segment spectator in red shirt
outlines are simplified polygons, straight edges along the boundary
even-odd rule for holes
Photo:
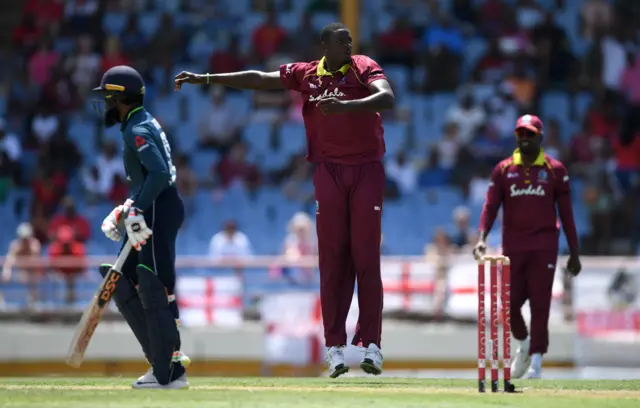
[[[490,34],[495,34],[499,32],[504,11],[504,6],[501,0],[487,0],[482,4],[480,12],[480,19],[482,27],[484,32]]]
[[[37,26],[35,17],[29,14],[25,14],[20,24],[14,28],[12,35],[12,41],[15,48],[21,50],[27,54],[37,46],[42,34],[41,28]]]
[[[39,44],[38,49],[29,59],[28,68],[31,79],[37,85],[41,86],[48,82],[51,77],[52,71],[53,69],[59,61],[60,57],[58,53],[52,49],[51,43],[48,41],[44,41]]]
[[[54,171],[49,167],[49,172],[46,168],[41,168],[32,183],[33,199],[32,214],[41,214],[45,217],[51,216],[54,212],[67,186],[67,180],[63,172],[59,171]]]
[[[390,30],[381,34],[379,38],[380,56],[381,63],[394,64],[401,64],[409,67],[413,65],[413,60],[414,42],[415,38],[413,30],[410,24],[406,19],[398,18],[394,23]]]
[[[115,66],[124,65],[128,65],[129,62],[125,55],[121,51],[121,47],[120,40],[116,37],[110,37],[105,40],[104,47],[104,55],[102,61],[101,68],[103,73],[109,69]]]
[[[227,188],[237,183],[245,184],[243,185],[250,189],[257,187],[260,181],[260,175],[257,167],[246,160],[247,146],[241,142],[233,146],[229,154],[222,159],[218,164],[215,169],[218,178],[223,186]]]
[[[263,61],[267,59],[277,52],[286,39],[287,35],[286,31],[277,24],[277,15],[275,11],[271,10],[265,23],[257,28],[253,33],[252,38],[253,48],[256,55]]]
[[[31,15],[36,19],[41,26],[54,24],[60,22],[64,14],[64,0],[28,0],[24,8],[24,13]]]
[[[604,97],[591,108],[587,114],[593,136],[609,139],[618,133],[619,127],[619,120],[616,116],[614,106],[609,97]]]
[[[601,147],[604,142],[603,138],[594,137],[590,122],[586,117],[582,124],[581,130],[572,137],[569,148],[569,161],[571,165],[570,169],[572,174],[583,176],[589,174],[589,168],[594,165]]]
[[[477,81],[485,83],[494,83],[503,79],[506,73],[507,63],[508,62],[500,48],[499,37],[495,36],[489,40],[488,48],[484,55],[480,59],[475,67],[474,76]]]
[[[48,228],[49,236],[53,241],[58,233],[58,231],[64,227],[68,227],[72,229],[74,239],[80,242],[85,242],[90,238],[91,232],[89,223],[85,218],[78,214],[76,208],[74,200],[70,197],[65,197],[62,203],[62,211],[53,217]]]
[[[51,261],[55,261],[58,258],[74,257],[77,264],[74,266],[52,267],[53,271],[57,272],[63,275],[66,285],[66,304],[71,305],[76,301],[75,286],[75,282],[77,278],[85,269],[84,263],[86,256],[86,250],[84,244],[74,239],[74,232],[72,227],[68,226],[62,226],[56,233],[54,240],[49,247],[48,253]]]
[[[108,195],[109,200],[116,205],[125,201],[129,198],[129,189],[128,184],[121,174],[115,174],[113,177],[113,184],[111,189]]]
[[[638,173],[640,170],[640,134],[636,134],[628,144],[622,144],[617,137],[612,139],[612,145],[615,157],[616,169],[616,174],[620,187],[625,193],[629,193],[634,188],[638,188]]]
[[[238,37],[233,37],[229,46],[225,49],[218,49],[212,54],[209,60],[209,64],[210,72],[215,73],[225,73],[239,71],[243,70],[245,66],[245,62],[240,54],[239,48]]]

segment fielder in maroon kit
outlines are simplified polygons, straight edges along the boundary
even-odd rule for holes
[[[480,239],[474,250],[474,256],[479,259],[486,254],[486,239],[496,218],[499,208],[503,205],[503,254],[511,259],[511,327],[514,338],[520,342],[517,354],[512,366],[512,375],[519,379],[526,373],[529,378],[540,378],[542,357],[547,351],[549,342],[548,323],[552,297],[552,289],[558,253],[559,230],[558,213],[571,251],[567,268],[574,276],[579,274],[581,267],[578,252],[578,240],[573,216],[568,171],[561,162],[545,154],[541,147],[544,130],[542,121],[534,115],[524,115],[518,119],[515,130],[517,142],[517,148],[512,156],[500,162],[493,171],[480,221]],[[528,299],[531,311],[531,332],[530,337],[520,309]]]
[[[367,373],[380,374],[382,370],[382,356],[380,351],[383,296],[380,268],[381,220],[385,177],[382,161],[385,149],[380,111],[394,108],[394,95],[382,69],[376,62],[364,55],[352,55],[352,39],[349,31],[343,24],[333,23],[324,28],[320,34],[325,56],[320,61],[289,63],[281,66],[279,72],[248,71],[216,75],[182,72],[175,77],[176,91],[185,83],[200,84],[219,84],[240,89],[288,89],[300,92],[304,98],[303,113],[308,145],[307,159],[317,165],[314,176],[321,287],[321,299],[327,357],[330,375],[333,379],[349,370],[344,361],[343,348],[347,343],[346,322],[352,299],[356,278],[358,285],[358,298],[360,314],[352,344],[367,348],[360,367]]]

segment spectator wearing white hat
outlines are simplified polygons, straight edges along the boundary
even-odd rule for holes
[[[37,291],[37,282],[41,275],[41,269],[25,267],[22,263],[20,259],[27,257],[39,256],[41,251],[41,244],[34,236],[33,229],[30,223],[24,222],[19,225],[17,229],[17,238],[13,240],[10,244],[4,265],[1,277],[1,281],[4,283],[11,281],[14,269],[17,269],[19,273],[17,277],[18,282],[24,283],[27,285],[29,292],[28,304],[31,305],[39,299]],[[0,292],[0,301],[2,296]]]
[[[294,261],[306,256],[316,256],[318,252],[317,241],[314,222],[310,216],[304,212],[299,212],[294,214],[287,226],[288,234],[285,238],[282,251],[283,255],[287,260]],[[270,271],[270,278],[278,278],[283,277],[293,283],[297,283],[301,281],[307,282],[312,280],[314,275],[314,270],[311,268],[272,268]]]
[[[13,164],[17,164],[22,154],[22,150],[20,141],[17,135],[8,131],[7,126],[6,120],[4,118],[0,118],[0,152],[4,152]]]
[[[7,131],[7,125],[5,119],[0,118],[0,202],[6,199],[13,183],[18,182],[20,177],[19,166],[19,162],[22,152],[20,141],[16,135]]]
[[[302,256],[310,256],[317,255],[317,239],[314,231],[315,227],[314,223],[310,216],[304,212],[297,212],[291,219],[288,225],[288,234],[285,239],[283,252],[286,256],[296,258]]]

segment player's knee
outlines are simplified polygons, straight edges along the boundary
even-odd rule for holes
[[[551,303],[551,299],[535,299],[537,300],[530,299],[530,306],[532,317],[533,315],[540,316],[545,316],[550,313]]]
[[[354,266],[357,272],[360,273],[367,271],[368,272],[379,273],[381,268],[380,263],[380,253],[375,251],[357,248],[352,251],[352,258]]]
[[[138,287],[138,292],[144,309],[149,310],[156,310],[170,307],[169,306],[166,289],[164,284],[158,277],[153,270],[143,265],[138,265],[137,269],[139,286]]]

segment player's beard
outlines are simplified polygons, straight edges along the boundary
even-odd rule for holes
[[[105,112],[104,119],[105,127],[109,128],[115,125],[120,122],[120,116],[118,111],[116,107],[113,107]]]
[[[531,140],[524,140],[519,142],[519,148],[522,153],[527,156],[534,156],[539,152],[540,146],[539,144]]]

